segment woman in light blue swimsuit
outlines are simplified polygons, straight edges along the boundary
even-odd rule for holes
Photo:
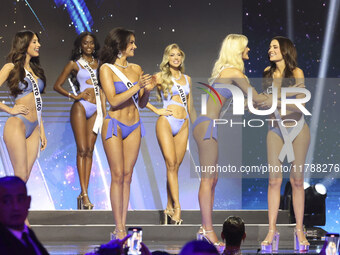
[[[37,34],[29,30],[25,30],[16,33],[13,41],[11,50],[7,57],[7,62],[0,71],[0,85],[7,81],[11,94],[15,99],[15,106],[11,108],[0,102],[0,110],[4,111],[12,115],[6,122],[4,129],[4,139],[10,158],[14,170],[14,174],[19,177],[24,181],[27,182],[34,163],[37,157],[39,149],[39,140],[41,143],[41,150],[45,149],[47,143],[43,123],[41,116],[36,109],[35,97],[33,91],[33,86],[35,82],[41,94],[44,91],[46,80],[43,70],[40,65],[39,56],[40,43]],[[40,108],[39,103],[36,107]]]
[[[191,103],[190,91],[191,85],[191,78],[184,74],[184,64],[185,54],[176,43],[166,46],[163,56],[163,60],[160,66],[160,72],[156,74],[157,85],[159,96],[163,102],[163,109],[158,109],[149,103],[147,107],[151,110],[160,115],[157,121],[156,128],[157,137],[165,162],[167,170],[167,195],[168,199],[166,208],[164,211],[164,222],[166,225],[169,217],[172,223],[178,225],[182,224],[181,211],[179,200],[178,171],[184,157],[186,150],[189,131],[188,129],[189,125],[189,111]],[[179,89],[182,90],[183,100],[181,97]]]
[[[102,139],[104,148],[110,168],[111,174],[111,187],[110,191],[111,203],[116,228],[112,234],[110,239],[123,239],[126,235],[125,225],[130,193],[130,185],[132,178],[133,169],[137,159],[140,147],[141,137],[144,133],[144,128],[139,116],[139,108],[145,107],[148,101],[150,91],[153,89],[154,85],[151,81],[151,75],[143,75],[143,71],[139,65],[128,63],[126,58],[134,56],[134,52],[137,47],[135,43],[135,36],[133,32],[122,28],[115,28],[109,32],[105,40],[104,45],[99,58],[101,63],[99,75],[102,88],[110,105],[110,108],[104,121],[102,131]]]
[[[97,115],[97,109],[95,93],[90,74],[79,62],[81,60],[92,68],[95,74],[97,73],[98,63],[97,56],[99,49],[99,44],[95,36],[91,33],[87,32],[83,32],[76,38],[69,63],[67,64],[54,85],[54,90],[67,97],[75,100],[72,106],[70,116],[72,128],[76,142],[77,148],[77,167],[81,188],[81,192],[77,199],[77,209],[92,209],[93,205],[90,201],[88,195],[88,188],[92,164],[94,146],[98,135],[93,130],[94,125]],[[64,83],[69,76],[71,76],[71,80],[75,87],[74,91],[78,90],[78,95],[71,93],[62,87]],[[104,94],[100,90],[101,100],[101,108],[105,112],[105,103]]]

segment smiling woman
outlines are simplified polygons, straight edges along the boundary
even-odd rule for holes
[[[0,102],[0,110],[7,112],[11,115],[6,122],[4,130],[4,139],[14,171],[14,174],[26,182],[30,175],[31,170],[38,154],[39,149],[44,150],[47,143],[43,123],[41,116],[42,108],[42,103],[40,94],[44,91],[46,80],[43,69],[40,67],[39,54],[40,45],[38,35],[31,31],[25,30],[16,33],[12,45],[11,50],[7,57],[8,63],[4,65],[0,72],[0,86],[7,80],[11,94],[15,99],[15,105],[11,108]]]

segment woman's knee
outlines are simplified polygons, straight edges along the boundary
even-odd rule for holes
[[[269,188],[276,189],[280,189],[281,187],[282,182],[282,178],[269,178]]]
[[[77,155],[83,158],[83,157],[87,157],[87,151],[86,147],[81,147],[83,146],[77,148]]]
[[[176,159],[166,159],[166,164],[168,172],[169,171],[174,171],[178,169],[178,163]]]
[[[291,186],[292,184],[292,189],[302,189],[304,188],[303,183],[304,185],[304,179],[302,178],[290,178]]]

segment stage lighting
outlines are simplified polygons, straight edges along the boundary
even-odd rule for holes
[[[324,226],[326,222],[326,212],[325,214],[326,208],[325,202],[327,195],[327,190],[324,185],[319,183],[314,185],[309,185],[311,184],[304,182],[305,198],[304,221],[305,226],[309,227],[314,226]],[[286,185],[284,194],[283,199],[283,209],[290,211],[290,223],[295,223],[295,218],[292,201],[292,187],[289,181]]]

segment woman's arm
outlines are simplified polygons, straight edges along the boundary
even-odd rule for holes
[[[80,95],[76,96],[70,93],[62,87],[62,86],[73,70],[74,71],[78,71],[78,67],[76,63],[74,61],[70,61],[64,68],[62,72],[57,79],[57,80],[54,85],[54,87],[53,87],[55,91],[66,97],[71,98],[75,100],[77,100],[81,99]]]
[[[139,73],[140,78],[138,83],[139,83],[143,84],[141,85],[142,89],[139,92],[139,98],[138,103],[140,108],[145,108],[149,101],[149,96],[151,92],[157,84],[156,78],[148,74],[144,74],[140,66],[136,65],[135,64],[136,72]]]
[[[224,69],[221,73],[220,79],[227,79],[232,81],[242,90],[245,95],[248,95],[248,89],[251,88],[252,90],[252,98],[255,103],[259,103],[264,101],[267,100],[268,96],[263,94],[258,94],[256,90],[252,87],[247,78],[242,72],[237,69],[233,68],[226,68],[228,69]]]
[[[102,65],[99,70],[100,74],[100,81],[105,95],[109,103],[113,109],[117,108],[128,100],[135,94],[144,86],[139,81],[136,85],[124,92],[116,95],[115,88],[113,85],[114,84],[113,73],[111,69],[107,66],[106,65]]]
[[[19,105],[15,104],[13,108],[8,107],[6,104],[0,102],[0,110],[8,113],[12,115],[22,114],[25,115],[29,113],[29,112],[28,108],[24,105]],[[6,63],[0,71],[0,85],[1,87],[6,80],[7,80],[10,73],[14,67],[14,64],[12,63]]]
[[[191,123],[194,123],[195,119],[196,121],[197,115],[196,110],[195,110],[192,98],[192,82],[191,77],[187,76],[188,78],[190,89],[190,91],[188,95],[187,102],[188,102],[187,105],[188,112],[190,119]]]
[[[104,118],[106,115],[106,98],[104,92],[103,93],[102,88],[100,91],[101,105]]]

